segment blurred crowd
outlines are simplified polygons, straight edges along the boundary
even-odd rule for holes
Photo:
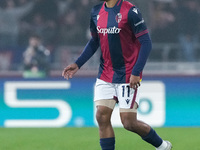
[[[90,13],[92,6],[96,5],[101,0],[0,0],[0,69],[17,68],[13,64],[18,64],[23,55],[24,52],[29,45],[30,48],[30,39],[31,35],[37,35],[41,40],[41,44],[49,50],[51,54],[50,62],[59,61],[62,59],[57,57],[63,57],[62,53],[58,51],[64,46],[84,46],[90,37],[89,27]],[[155,47],[156,43],[168,45],[173,45],[173,55],[177,52],[174,60],[187,61],[192,62],[200,60],[200,45],[198,44],[200,39],[200,0],[151,0],[147,1],[135,0],[128,0],[134,3],[138,3],[140,8],[143,8],[142,12],[148,25],[154,46],[150,59],[155,61],[157,57],[162,59],[161,54],[157,55],[157,51],[154,50],[157,49],[162,53],[165,54],[164,49]],[[69,57],[73,57],[72,50],[68,53]],[[78,56],[80,53],[78,47]],[[172,44],[179,45],[174,47],[175,46]],[[65,53],[66,49],[62,51]],[[6,50],[10,47],[9,51]],[[166,61],[172,60],[171,58]],[[148,8],[150,9],[143,9]]]
[[[0,3],[0,47],[25,46],[28,44],[28,37],[32,34],[38,34],[42,38],[45,45],[55,46],[58,45],[82,45],[86,43],[87,39],[89,23],[90,10],[92,6],[95,2],[95,0],[82,0],[78,1],[70,0],[12,0],[1,0]]]
[[[45,44],[62,45],[83,45],[87,42],[88,38],[88,32],[90,12],[92,6],[96,4],[100,0],[81,0],[77,1],[71,0],[0,0],[0,47],[18,45],[22,46],[27,45],[29,36],[34,33],[40,35],[43,40]],[[154,42],[173,42],[178,42],[183,34],[188,34],[186,35],[192,36],[196,34],[200,27],[199,19],[200,9],[200,4],[199,0],[152,0],[153,8],[153,12],[149,19],[151,24],[150,27],[152,32],[152,38]]]
[[[151,21],[152,40],[156,43],[179,43],[180,46],[182,51],[180,52],[178,57],[186,60],[191,62],[197,60],[196,55],[199,55],[199,52],[196,51],[198,44],[200,36],[200,1],[198,0],[170,0],[166,1],[160,0],[155,0],[153,6],[153,11]]]

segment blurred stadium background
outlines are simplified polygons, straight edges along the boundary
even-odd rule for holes
[[[68,64],[73,62],[79,56],[85,45],[90,38],[89,28],[90,10],[100,0],[1,0],[0,3],[0,127],[95,127],[96,123],[94,117],[95,109],[92,102],[93,94],[93,87],[98,69],[99,57],[98,51],[91,59],[78,73],[75,78],[69,81],[63,80],[61,76],[62,69]],[[140,8],[148,26],[151,36],[153,44],[153,49],[144,71],[141,100],[138,117],[154,126],[166,138],[171,139],[177,150],[200,150],[197,142],[190,140],[183,141],[188,138],[195,139],[199,139],[200,127],[200,58],[200,0],[129,0]],[[0,129],[0,138],[4,143],[0,149],[7,150],[14,150],[21,146],[20,150],[31,150],[30,145],[26,145],[22,146],[23,142],[27,137],[40,132],[44,135],[49,135],[43,138],[50,140],[49,133],[57,132],[67,139],[72,138],[63,134],[72,135],[77,131],[76,138],[78,139],[80,133],[85,134],[92,133],[98,141],[97,129],[95,128],[79,130],[73,128],[69,128],[62,132],[61,129],[51,131],[47,129],[35,130]],[[31,69],[32,74],[26,74],[24,53],[29,45],[29,37],[34,34],[41,37],[43,46],[51,52],[45,65],[48,69],[47,74],[39,74],[41,68],[35,70],[35,68]],[[121,127],[117,107],[112,119],[114,127]],[[57,147],[51,146],[45,148],[39,145],[37,149],[65,149],[66,143],[61,147],[63,140]],[[99,147],[92,146],[82,145],[83,149],[98,149]],[[126,143],[130,147],[124,148],[119,144],[118,149],[130,150],[131,143]],[[80,140],[88,143],[94,139],[85,139],[82,135]],[[71,142],[67,143],[72,146],[66,150],[76,150],[81,148],[74,148]],[[16,134],[22,135],[19,139],[14,138]],[[140,149],[149,150],[149,147],[142,148],[143,142]],[[116,128],[118,134],[122,134],[120,129]],[[126,138],[131,136],[124,134],[122,137]],[[27,140],[31,143],[35,138]],[[179,130],[177,130],[182,127],[190,127]],[[185,131],[191,131],[184,135]],[[6,141],[4,137],[11,140]],[[36,149],[32,144],[32,149]],[[180,144],[185,146],[180,148]],[[190,144],[194,145],[191,149]],[[39,137],[35,136],[39,139],[44,136]],[[47,141],[43,143],[48,145]],[[79,142],[78,146],[83,143]],[[82,133],[83,130],[87,132]]]
[[[51,76],[58,75],[63,68],[67,64],[74,61],[80,53],[90,37],[89,28],[90,11],[93,5],[97,4],[99,0],[82,0],[78,1],[66,0],[2,0],[0,3],[0,58],[0,76],[19,76],[22,74],[23,64],[22,54],[25,50],[28,44],[28,39],[31,34],[35,33],[41,36],[44,44],[51,52]],[[149,61],[145,70],[145,74],[184,75],[199,75],[200,46],[198,41],[199,39],[199,15],[200,5],[198,0],[147,0],[135,0],[130,2],[132,2],[138,6],[141,10],[149,28],[153,43],[153,49]],[[81,70],[81,74],[86,74],[90,71],[96,71],[98,62],[99,62],[98,56],[92,58],[91,63],[89,63]],[[191,47],[189,50],[183,50],[183,48]]]

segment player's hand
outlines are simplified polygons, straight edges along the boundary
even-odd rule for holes
[[[130,80],[130,88],[133,88],[135,91],[140,85],[140,76],[137,76],[131,75]]]
[[[62,75],[64,78],[68,80],[68,79],[73,77],[73,76],[79,69],[78,65],[75,63],[73,64],[72,64],[68,66],[63,70]]]

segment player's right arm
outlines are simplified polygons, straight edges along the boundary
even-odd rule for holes
[[[68,66],[63,70],[62,76],[67,79],[72,78],[75,73],[90,59],[97,50],[99,46],[99,42],[98,35],[97,31],[96,26],[91,16],[90,25],[90,29],[92,37],[90,41],[88,42],[79,58],[75,61],[75,63]]]
[[[68,79],[73,77],[73,76],[79,69],[78,65],[75,63],[73,64],[68,65],[66,68],[65,67],[62,73],[62,75],[65,79],[69,80]]]

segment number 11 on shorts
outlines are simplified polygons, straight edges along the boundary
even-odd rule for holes
[[[123,85],[122,88],[122,97],[125,97],[125,91],[127,91],[127,97],[130,97],[130,86],[128,85]]]

